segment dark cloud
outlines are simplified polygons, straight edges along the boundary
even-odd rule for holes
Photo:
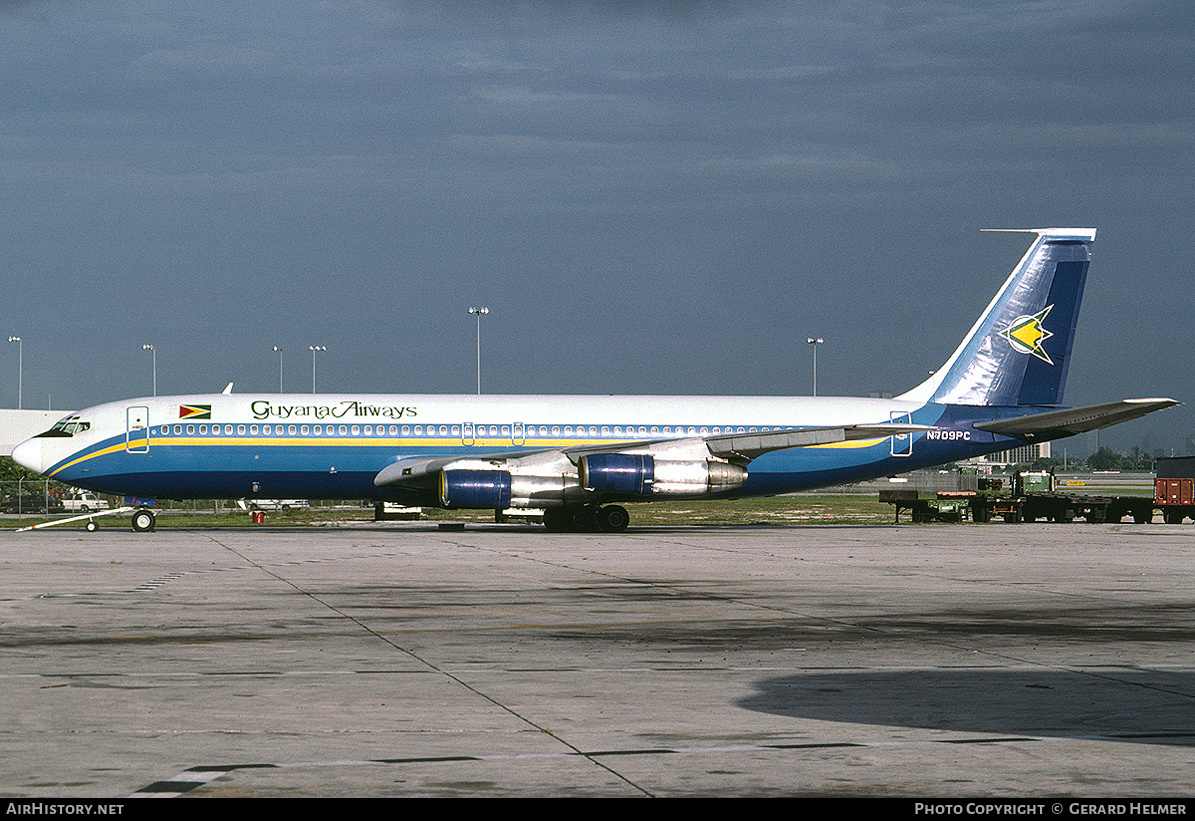
[[[1155,393],[1188,400],[1195,369],[1182,358],[1158,359],[1147,340],[1187,336],[1185,243],[1191,224],[1193,42],[1184,3],[706,3],[700,2],[296,3],[184,8],[169,4],[28,2],[0,5],[0,201],[7,203],[0,240],[4,290],[17,296],[2,321],[26,340],[26,397],[53,393],[55,406],[80,406],[146,390],[142,342],[157,344],[162,390],[272,389],[277,371],[271,345],[282,344],[291,388],[303,389],[307,344],[329,345],[320,386],[329,390],[468,391],[473,372],[471,304],[486,303],[487,384],[509,391],[805,393],[811,368],[799,339],[820,334],[819,389],[849,394],[906,389],[942,362],[1023,250],[1023,238],[977,234],[980,227],[1092,224],[1100,229],[1067,400],[1078,403]],[[1157,417],[1156,445],[1180,444],[1191,429],[1186,408]],[[1104,440],[1133,445],[1151,423],[1133,423]],[[53,281],[45,298],[27,299],[31,282]],[[0,378],[0,402],[16,388]]]

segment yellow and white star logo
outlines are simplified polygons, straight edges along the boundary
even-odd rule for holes
[[[1055,335],[1043,327],[1043,322],[1054,305],[1049,305],[1035,315],[1029,316],[1025,315],[1017,317],[1007,328],[999,332],[1000,336],[1008,340],[1014,349],[1021,353],[1030,354],[1052,365],[1052,361],[1042,347],[1042,342]]]

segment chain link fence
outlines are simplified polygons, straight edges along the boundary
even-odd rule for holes
[[[19,515],[30,514],[60,513],[67,510],[61,499],[70,490],[60,483],[47,479],[20,479],[22,480],[0,482],[0,512]]]
[[[114,509],[126,506],[125,496],[84,491],[53,480],[41,478],[0,481],[0,515],[20,517],[77,514]],[[373,503],[365,500],[335,500],[253,499],[184,500],[158,499],[155,507],[158,511],[195,514],[229,514],[259,509],[280,514],[299,514],[307,510],[317,511],[322,509],[371,507]]]

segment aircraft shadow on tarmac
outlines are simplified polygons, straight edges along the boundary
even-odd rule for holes
[[[844,670],[820,670],[758,680],[755,693],[739,699],[736,705],[748,710],[803,719],[986,734],[1113,739],[1127,742],[1195,746],[1195,671],[1189,670],[1192,609],[1187,603],[1162,603],[1143,605],[981,607],[924,612],[879,613],[855,617],[751,619],[716,624],[668,622],[602,631],[603,640],[746,653],[787,654],[790,648],[802,648],[824,663],[828,655],[842,660]],[[681,602],[685,583],[660,580],[656,586],[604,584],[572,595],[623,602]],[[990,646],[994,640],[997,655],[976,655],[974,666],[879,669],[871,668],[877,655],[892,663],[906,649],[920,659],[928,646],[938,646],[944,659],[972,647]],[[1025,656],[1047,659],[1039,665],[1000,664],[1000,657],[1017,656],[1022,646]],[[718,597],[723,591],[711,582],[689,593],[690,598]],[[839,612],[846,607],[839,591],[824,594]],[[724,595],[740,599],[742,591],[730,584]],[[807,604],[816,603],[817,595],[806,592]],[[1067,661],[1090,654],[1091,662]],[[1057,660],[1046,647],[1058,646]]]
[[[938,669],[800,674],[762,680],[756,693],[737,702],[748,710],[806,719],[987,734],[1107,739],[1131,742],[1190,746],[1195,743],[1195,676],[1191,672],[1104,667],[1081,671],[994,668]]]

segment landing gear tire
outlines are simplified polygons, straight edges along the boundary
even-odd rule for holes
[[[597,523],[596,508],[592,507],[578,507],[568,510],[567,514],[568,530],[571,532],[590,532],[597,530]]]
[[[577,506],[561,508],[550,508],[545,511],[543,522],[546,529],[550,532],[602,532],[613,533],[625,531],[629,523],[629,515],[625,508],[618,505],[608,505],[603,507],[591,506]]]
[[[98,524],[93,520],[89,520],[86,525],[86,530],[89,532],[95,532],[98,528]]]
[[[137,532],[150,532],[155,530],[156,519],[153,513],[148,510],[138,510],[132,515],[131,522],[133,530]]]
[[[629,515],[625,508],[618,505],[609,505],[598,509],[597,518],[598,529],[603,532],[613,533],[625,531],[629,523]]]
[[[549,508],[544,511],[543,523],[547,531],[552,532],[564,532],[567,530],[566,509],[562,508]]]

